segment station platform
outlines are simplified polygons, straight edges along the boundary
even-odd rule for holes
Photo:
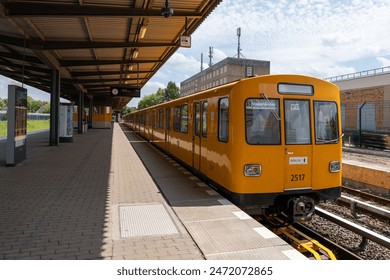
[[[79,259],[158,260],[247,259],[286,260],[307,258],[259,223],[248,216],[171,159],[125,127],[115,123],[113,129],[92,129],[81,135],[74,135],[74,143],[62,143],[58,146],[48,146],[48,132],[29,135],[27,139],[27,160],[14,167],[5,167],[5,140],[0,141],[0,259],[57,259]]]
[[[343,148],[343,164],[342,168],[343,176],[343,184],[352,187],[369,189],[375,192],[390,196],[390,152],[377,151],[355,148]]]

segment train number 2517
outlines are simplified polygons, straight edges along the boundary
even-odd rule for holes
[[[291,174],[291,181],[293,182],[300,181],[304,181],[305,175],[306,174]]]

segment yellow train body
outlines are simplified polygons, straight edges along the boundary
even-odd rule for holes
[[[244,208],[259,210],[263,212],[283,212],[294,220],[309,219],[314,209],[314,203],[325,200],[331,200],[340,196],[341,174],[341,123],[339,89],[333,84],[316,78],[299,75],[269,75],[244,79],[158,105],[124,116],[124,121],[135,131],[166,152],[180,161],[197,174],[205,179],[234,203]],[[290,207],[298,208],[297,212]]]

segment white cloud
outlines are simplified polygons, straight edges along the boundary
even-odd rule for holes
[[[154,93],[159,87],[164,88],[169,81],[174,81],[178,86],[184,80],[200,71],[200,57],[203,52],[203,63],[204,69],[209,62],[209,47],[214,47],[213,64],[228,56],[233,58],[237,53],[237,28],[241,26],[241,35],[240,39],[242,54],[249,59],[267,60],[271,62],[271,73],[293,73],[306,74],[321,77],[328,77],[390,65],[390,36],[388,36],[390,23],[390,1],[386,0],[275,0],[268,1],[262,0],[248,0],[244,1],[230,0],[223,0],[203,22],[192,36],[192,48],[180,48],[143,88],[141,93],[146,94]]]
[[[22,86],[22,84],[21,83],[6,77],[0,75],[0,98],[7,99],[8,97],[8,85],[15,85]],[[27,92],[28,96],[30,96],[35,100],[49,101],[50,97],[49,93],[44,92],[38,89],[34,88],[30,86],[24,85],[25,88],[27,88]]]
[[[245,1],[223,0],[221,4],[209,15],[192,36],[192,47],[188,49],[180,49],[154,77],[166,83],[173,79],[177,84],[200,71],[200,57],[203,52],[203,64],[205,68],[209,62],[209,46],[214,47],[213,64],[228,56],[233,58],[237,53],[237,28],[241,26],[241,52],[246,58],[271,61],[271,73],[292,73],[305,74],[325,78],[354,72],[377,67],[389,66],[390,46],[390,36],[388,36],[390,1],[386,0],[367,1],[363,0],[275,0],[269,1],[249,0]]]
[[[250,58],[271,61],[271,71],[285,71],[291,73],[299,69],[305,73],[318,75],[322,77],[341,74],[339,71],[353,71],[355,67],[352,62],[371,57],[373,61],[378,55],[383,56],[390,54],[390,37],[383,35],[388,33],[387,29],[390,24],[388,13],[390,9],[390,2],[385,0],[381,1],[343,1],[329,0],[275,1],[242,1],[224,0],[205,21],[193,36],[193,47],[204,50],[210,45],[233,57],[237,52],[237,40],[236,31],[237,27],[241,27],[241,49],[245,57]],[[332,70],[336,72],[332,74]]]
[[[390,59],[383,57],[377,57],[378,62],[379,61],[381,65],[380,67],[386,67],[390,66]]]

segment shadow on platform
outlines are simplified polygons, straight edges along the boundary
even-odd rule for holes
[[[100,259],[106,230],[108,190],[111,159],[113,129],[105,130],[91,130],[81,136],[75,135],[73,143],[62,143],[58,146],[48,146],[48,132],[31,135],[27,139],[27,160],[14,167],[0,166],[0,259]],[[5,141],[0,141],[0,161],[5,162]]]

